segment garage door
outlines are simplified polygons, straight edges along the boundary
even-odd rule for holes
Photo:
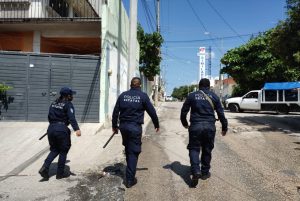
[[[47,121],[47,115],[49,106],[51,102],[58,98],[60,88],[64,86],[69,86],[78,92],[74,97],[73,103],[75,107],[77,120],[80,122],[99,122],[100,86],[99,76],[100,72],[100,58],[95,56],[61,55],[33,54],[22,54],[0,53],[0,82],[13,87],[13,89],[8,91],[8,95],[14,96],[14,102],[9,105],[8,111],[2,113],[3,119],[10,120],[41,121]]]

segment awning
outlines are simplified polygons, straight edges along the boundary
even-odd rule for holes
[[[264,87],[262,88],[265,90],[285,90],[289,89],[300,88],[300,82],[275,82],[273,83],[265,83]]]

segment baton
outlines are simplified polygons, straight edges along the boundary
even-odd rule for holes
[[[110,137],[103,147],[104,148],[105,148],[114,136],[114,135],[118,133],[119,132],[114,132]]]
[[[39,140],[43,139],[47,134],[46,132],[45,134],[40,137]]]

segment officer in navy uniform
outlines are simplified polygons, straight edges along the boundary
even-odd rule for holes
[[[192,178],[191,187],[196,187],[198,183],[198,179],[200,178],[204,180],[210,177],[210,171],[211,153],[214,147],[214,142],[216,130],[215,124],[216,118],[215,120],[214,110],[216,110],[218,117],[221,122],[222,126],[222,136],[226,135],[228,123],[225,117],[224,112],[219,99],[216,94],[209,90],[210,86],[210,81],[205,78],[200,80],[199,85],[199,91],[194,92],[189,94],[182,107],[180,119],[183,126],[189,130],[189,142],[187,148],[189,150],[189,154],[191,167]],[[191,108],[190,117],[190,127],[186,118],[188,113]],[[201,155],[201,171],[200,168],[200,160],[199,162],[200,147],[202,152]]]
[[[60,97],[50,105],[48,117],[49,125],[47,132],[48,136],[48,140],[50,145],[50,152],[39,172],[43,178],[48,179],[49,177],[49,168],[53,160],[59,155],[57,170],[56,179],[64,178],[70,176],[70,172],[64,172],[65,164],[68,152],[71,146],[70,129],[67,127],[70,123],[76,134],[78,137],[82,135],[75,117],[75,111],[72,102],[73,96],[76,92],[71,89],[67,87],[63,87],[60,91]]]
[[[138,157],[141,151],[142,124],[144,123],[144,111],[146,110],[151,118],[157,133],[159,130],[159,123],[157,115],[155,109],[152,104],[147,94],[141,91],[141,81],[139,77],[134,77],[131,81],[131,89],[122,93],[118,98],[115,106],[113,111],[112,120],[112,128],[113,132],[117,133],[120,128],[122,136],[123,144],[125,147],[126,160],[127,164],[126,173],[126,180],[125,184],[128,189],[137,183],[137,179],[135,178],[137,162],[138,162]],[[119,126],[117,125],[119,120]]]

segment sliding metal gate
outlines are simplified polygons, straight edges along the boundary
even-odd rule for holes
[[[60,88],[64,86],[71,86],[77,93],[74,97],[73,103],[75,107],[75,114],[79,122],[99,122],[100,86],[99,76],[100,74],[100,58],[96,56],[63,55],[37,54],[26,54],[6,52],[0,52],[0,82],[12,87],[8,92],[9,95],[14,97],[14,102],[10,104],[7,112],[3,111],[2,115],[2,119],[7,120],[36,121],[47,121],[48,110],[50,103],[58,97]]]

